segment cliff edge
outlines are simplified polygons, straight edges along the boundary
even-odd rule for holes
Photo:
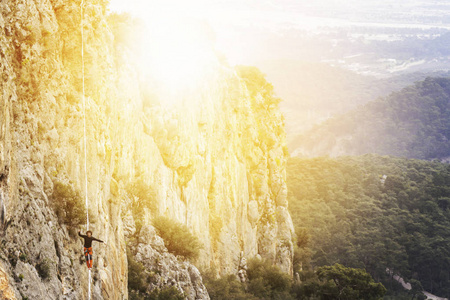
[[[152,79],[143,79],[131,50],[119,43],[106,16],[106,1],[96,0],[86,3],[83,25],[85,33],[87,174],[90,227],[95,236],[105,241],[108,245],[94,244],[93,299],[128,299],[128,255],[156,275],[148,288],[174,286],[189,299],[209,299],[197,267],[215,269],[218,275],[238,274],[246,258],[257,256],[270,260],[288,274],[292,272],[293,226],[287,208],[285,171],[287,154],[283,119],[271,86],[255,68],[233,69],[216,60],[208,70],[208,77],[195,89],[176,94],[159,93],[149,97],[148,88]],[[76,233],[78,228],[85,228],[84,150],[80,18],[80,1],[58,1],[7,0],[0,3],[0,67],[2,71],[0,105],[0,178],[1,206],[0,295],[9,299],[87,299],[87,275],[81,241]],[[199,258],[190,263],[168,252],[163,241],[156,233],[151,221],[157,216],[163,216],[186,226],[201,243]]]

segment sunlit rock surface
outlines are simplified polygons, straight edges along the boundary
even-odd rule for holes
[[[163,287],[173,285],[182,290],[189,299],[209,299],[197,268],[168,253],[161,238],[156,237],[150,226],[152,217],[162,215],[187,225],[203,244],[199,259],[194,264],[201,269],[213,268],[219,274],[238,274],[240,260],[258,255],[271,260],[288,273],[292,273],[292,222],[287,209],[285,174],[286,154],[284,124],[277,107],[264,108],[262,95],[250,96],[245,83],[234,70],[216,61],[198,87],[172,94],[157,92],[154,101],[144,92],[136,61],[127,49],[118,45],[105,17],[105,10],[103,1],[88,1],[84,22],[85,34],[87,153],[87,164],[90,229],[108,245],[94,243],[94,263],[92,287],[93,299],[128,299],[126,243],[131,238],[139,238],[135,258],[149,268],[154,268],[154,257],[159,257],[161,276],[152,286]],[[3,204],[4,223],[0,224],[0,295],[14,299],[87,299],[88,275],[82,251],[82,244],[76,233],[79,226],[69,226],[60,222],[55,212],[59,200],[54,197],[55,183],[61,183],[84,197],[83,111],[81,69],[80,3],[61,1],[7,1],[0,2],[0,67],[2,72],[0,106],[0,186]],[[128,192],[135,181],[146,186],[149,200],[157,205],[142,208],[143,213],[137,216],[133,208],[139,200]]]

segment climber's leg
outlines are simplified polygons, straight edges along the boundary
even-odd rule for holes
[[[93,265],[93,254],[92,247],[90,247],[89,249],[88,247],[89,259],[89,269],[91,269]]]
[[[88,252],[86,247],[84,247],[84,253],[86,261],[87,266],[89,269],[89,267]]]
[[[86,261],[87,266],[89,269],[92,268],[92,247],[88,248],[85,247],[84,250]]]

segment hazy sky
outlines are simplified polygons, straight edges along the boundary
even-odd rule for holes
[[[200,20],[210,25],[216,35],[216,47],[228,57],[231,63],[253,63],[250,60],[262,52],[257,50],[264,47],[269,48],[275,41],[262,35],[269,35],[276,36],[276,42],[283,42],[283,36],[288,48],[291,38],[298,32],[313,32],[319,28],[352,27],[359,26],[369,27],[410,28],[428,28],[437,26],[450,29],[450,1],[446,0],[316,0],[279,0],[275,1],[267,0],[166,0],[111,0],[110,11],[127,11],[143,19],[152,27],[165,26],[160,24],[183,22],[181,20]],[[271,54],[267,51],[259,59]]]
[[[269,25],[275,22],[299,22],[298,18],[305,16],[323,17],[355,22],[361,21],[366,22],[396,22],[423,23],[423,19],[415,19],[417,15],[429,15],[428,24],[435,23],[449,23],[447,16],[450,9],[450,1],[444,0],[360,0],[279,0],[275,1],[267,0],[194,0],[189,1],[179,0],[165,0],[161,1],[149,0],[111,0],[110,10],[130,11],[142,16],[180,15],[207,19],[212,22],[224,21],[228,23],[242,23],[257,20]]]

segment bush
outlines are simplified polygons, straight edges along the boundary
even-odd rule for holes
[[[17,256],[13,253],[10,252],[8,255],[8,259],[12,267],[15,267],[17,264],[17,260],[18,262]]]
[[[266,299],[293,299],[289,293],[291,288],[292,281],[289,275],[281,271],[278,267],[273,265],[270,261],[266,260],[255,259],[249,259],[247,273],[249,282],[248,285],[248,291],[259,298]]]
[[[215,213],[210,213],[210,217],[209,222],[211,238],[212,238],[212,242],[214,250],[217,250],[217,244],[220,238],[220,234],[222,230],[223,226],[223,222],[221,216]]]
[[[154,274],[148,272],[145,268],[143,264],[135,260],[132,253],[128,247],[127,249],[128,273],[128,284],[129,300],[181,300],[185,299],[184,295],[178,291],[175,287],[169,287],[161,289],[155,289],[148,293],[148,286],[151,281]]]
[[[129,290],[129,299],[132,300],[144,300],[144,296],[142,295],[138,292],[133,290]]]
[[[86,213],[85,204],[83,200],[78,191],[74,190],[71,184],[67,184],[57,181],[53,183],[54,185],[52,197],[55,212],[58,218],[59,222],[73,227],[77,226],[86,222]]]
[[[202,274],[205,285],[212,300],[241,300],[274,299],[285,300],[294,299],[290,294],[292,281],[289,275],[282,272],[278,267],[274,266],[268,260],[250,259],[248,263],[248,267],[247,271],[248,279],[247,283],[241,283],[235,275],[227,275],[215,280],[214,273],[210,271]]]
[[[139,175],[135,180],[131,182],[126,186],[126,190],[128,194],[133,200],[131,203],[131,210],[136,223],[136,232],[139,233],[142,226],[142,222],[145,210],[144,209],[146,208],[153,212],[156,212],[158,208],[158,204],[156,195],[156,191],[149,185],[145,183],[144,179]]]
[[[365,270],[346,267],[340,264],[336,264],[332,266],[325,266],[318,268],[316,274],[321,282],[328,284],[326,291],[322,294],[333,294],[344,299],[372,299],[374,300],[382,298],[386,292],[385,287],[380,283],[375,283],[372,277]]]
[[[133,203],[133,208],[137,209],[141,209],[145,207],[152,211],[156,211],[158,209],[155,189],[148,185],[142,177],[138,177],[138,178],[127,185],[126,190],[128,194],[139,199]]]
[[[146,292],[147,288],[146,280],[148,276],[145,272],[145,269],[142,263],[138,262],[134,259],[133,255],[129,249],[127,249],[128,274],[128,289],[130,293],[134,292],[135,294],[144,293]],[[136,295],[136,300],[140,298]]]
[[[129,292],[129,299],[132,300],[184,300],[185,296],[174,287],[167,287],[161,290],[156,288],[150,293],[144,293],[142,294],[136,291],[133,291]]]
[[[180,292],[177,288],[172,286],[173,287],[168,287],[161,289],[163,290],[156,289],[151,292],[146,298],[145,296],[145,300],[184,300],[185,298],[184,294]]]
[[[28,261],[27,260],[27,255],[26,254],[22,252],[19,256],[19,259],[24,262]]]
[[[212,300],[242,300],[247,299],[252,300],[256,299],[273,300],[314,299],[381,299],[387,290],[384,287],[381,283],[375,283],[371,276],[363,270],[350,268],[337,264],[333,266],[326,266],[319,268],[315,274],[313,271],[304,271],[300,273],[301,281],[294,283],[290,276],[284,273],[277,267],[267,260],[250,259],[248,263],[248,267],[247,271],[248,279],[247,283],[242,283],[233,275],[228,275],[216,280],[212,271],[203,273],[203,279]]]
[[[36,269],[39,275],[42,279],[46,279],[50,277],[51,273],[51,262],[50,260],[46,258],[47,259],[43,259],[40,263],[36,265]]]
[[[190,232],[188,227],[184,225],[165,217],[160,216],[153,219],[153,225],[156,229],[159,235],[164,239],[165,245],[169,252],[175,255],[181,256],[187,259],[194,259],[194,260],[198,258],[201,245],[197,237]]]
[[[214,279],[214,277],[207,274],[203,274],[203,280],[206,287],[210,296],[211,300],[228,300],[232,299],[237,300],[258,300],[255,296],[246,292],[246,286],[237,279],[235,275],[227,275],[223,277],[218,279]]]

